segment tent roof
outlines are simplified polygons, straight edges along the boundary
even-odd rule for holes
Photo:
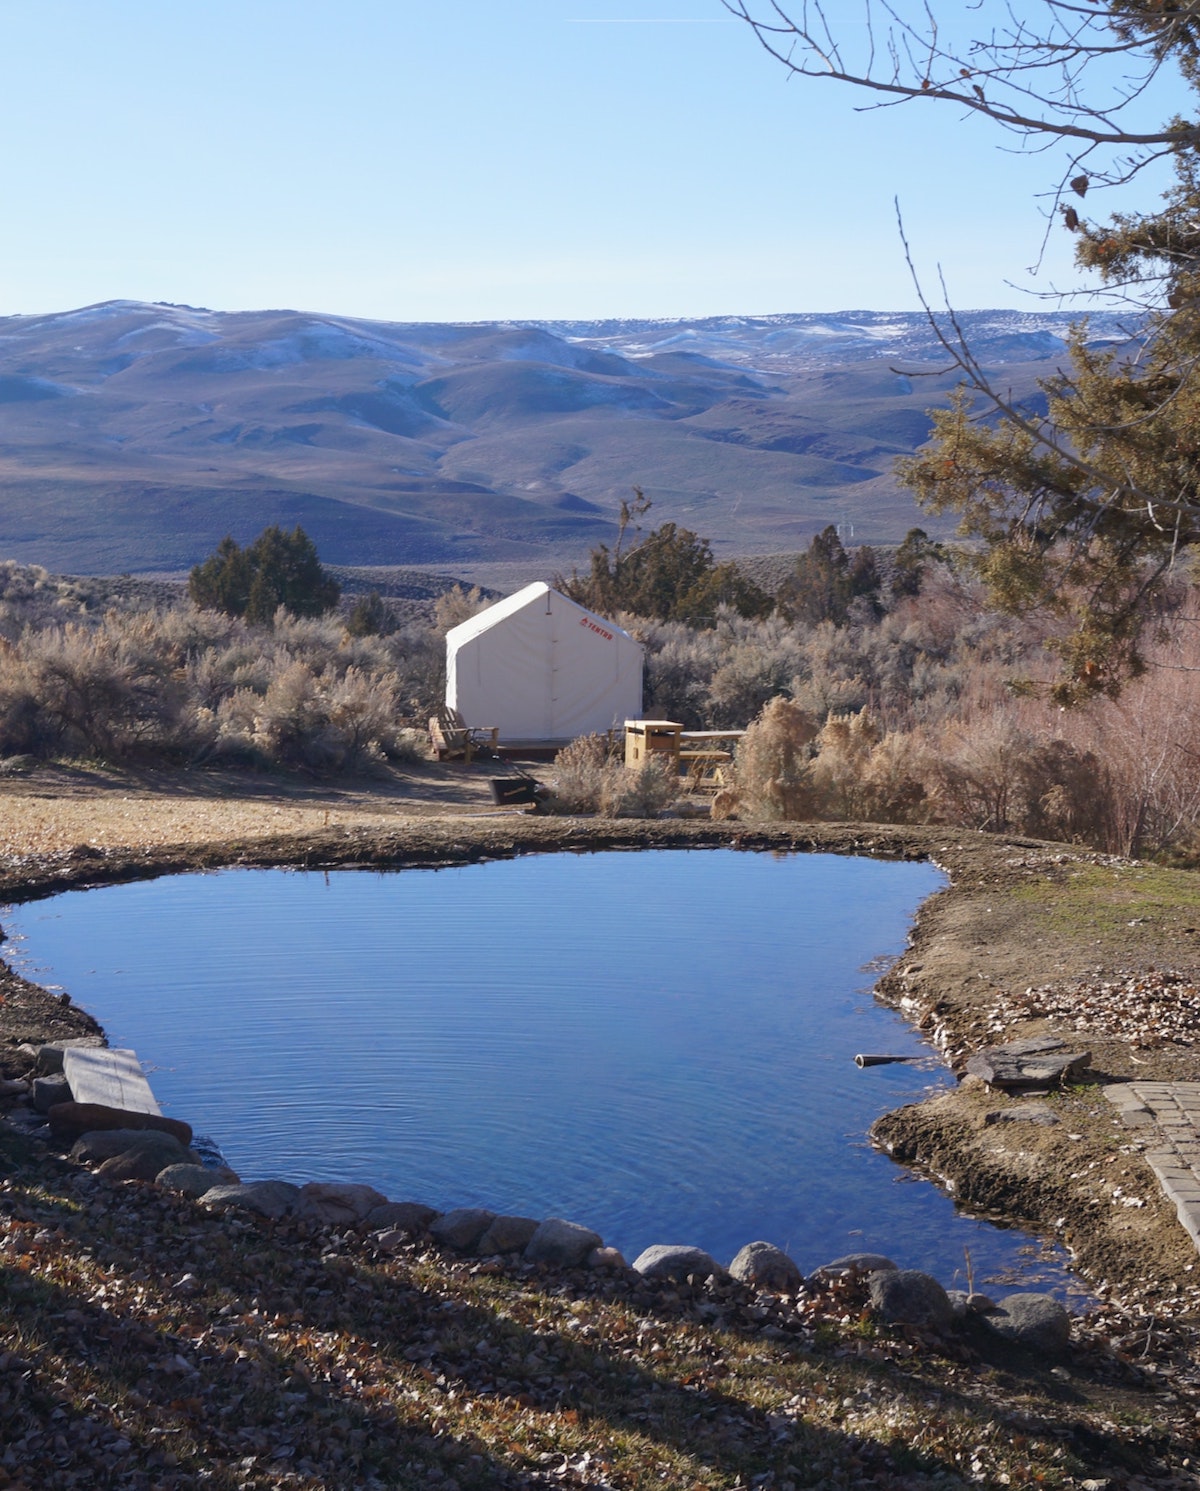
[[[490,606],[476,615],[450,629],[446,635],[447,646],[454,649],[473,639],[497,624],[542,600],[546,595],[551,594],[583,616],[591,618],[599,625],[636,646],[640,646],[628,633],[611,621],[591,611],[558,592],[544,582],[534,582]]]

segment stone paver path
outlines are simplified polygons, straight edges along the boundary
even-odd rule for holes
[[[1104,1092],[1129,1127],[1144,1130],[1148,1142],[1144,1157],[1157,1175],[1165,1196],[1175,1205],[1179,1220],[1200,1250],[1200,1082],[1146,1082],[1107,1085]]]

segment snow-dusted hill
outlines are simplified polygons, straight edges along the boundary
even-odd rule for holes
[[[635,359],[683,352],[727,365],[778,374],[841,363],[852,363],[886,358],[926,361],[944,355],[925,313],[850,311],[833,314],[788,314],[754,317],[721,317],[692,321],[673,320],[540,323],[566,339]],[[1074,313],[985,310],[963,312],[956,317],[972,349],[984,360],[999,363],[1050,358],[1063,352],[1069,325],[1078,318]],[[1097,313],[1089,319],[1092,340],[1123,341],[1129,333],[1129,319],[1112,313]],[[945,317],[938,320],[950,331]]]
[[[206,554],[226,531],[246,540],[269,522],[304,523],[329,562],[372,565],[513,559],[570,564],[610,534],[615,505],[636,482],[654,498],[653,521],[675,519],[711,538],[722,554],[796,548],[829,520],[852,522],[857,538],[895,540],[920,517],[890,476],[893,460],[925,439],[928,407],[944,398],[955,379],[939,372],[947,360],[923,315],[860,312],[653,321],[454,324],[395,324],[289,311],[225,313],[184,306],[117,301],[63,313],[0,319],[0,555],[84,573],[182,569]],[[960,318],[977,357],[1005,370],[1005,385],[1030,394],[1062,356],[1070,315],[977,310]],[[1091,323],[1098,339],[1119,340],[1126,334],[1117,317],[1101,316]]]

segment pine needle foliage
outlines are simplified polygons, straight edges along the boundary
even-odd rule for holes
[[[338,605],[341,587],[322,569],[314,543],[298,524],[290,533],[273,524],[264,530],[245,550],[227,535],[208,559],[192,569],[189,579],[189,593],[194,603],[204,609],[216,609],[256,624],[270,625],[279,607],[296,617],[319,617]]]
[[[652,505],[639,488],[635,488],[635,500],[622,502],[618,523],[618,540],[614,550],[602,544],[591,551],[589,573],[556,579],[556,587],[576,602],[610,618],[622,611],[650,619],[678,621],[700,627],[712,627],[723,607],[746,617],[765,617],[773,608],[772,598],[746,578],[733,563],[717,564],[709,541],[672,522],[664,523],[629,550],[624,549],[625,534]]]

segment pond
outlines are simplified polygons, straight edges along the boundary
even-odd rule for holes
[[[582,1220],[631,1257],[652,1242],[696,1243],[726,1262],[743,1243],[761,1237],[788,1249],[805,1270],[847,1251],[874,1250],[962,1285],[968,1248],[975,1277],[1068,1289],[1067,1260],[1024,1237],[957,1214],[949,1199],[870,1148],[865,1133],[875,1117],[950,1079],[915,1032],[869,994],[881,960],[901,953],[916,905],[946,881],[934,866],[862,858],[707,850],[543,855],[441,870],[303,872],[230,870],[74,892],[11,909],[4,917],[25,975],[64,989],[101,1021],[112,1045],[136,1048],[164,1110],[211,1136],[242,1177],[368,1181],[390,1197]],[[857,1051],[925,1056],[922,1066],[855,1067]]]

